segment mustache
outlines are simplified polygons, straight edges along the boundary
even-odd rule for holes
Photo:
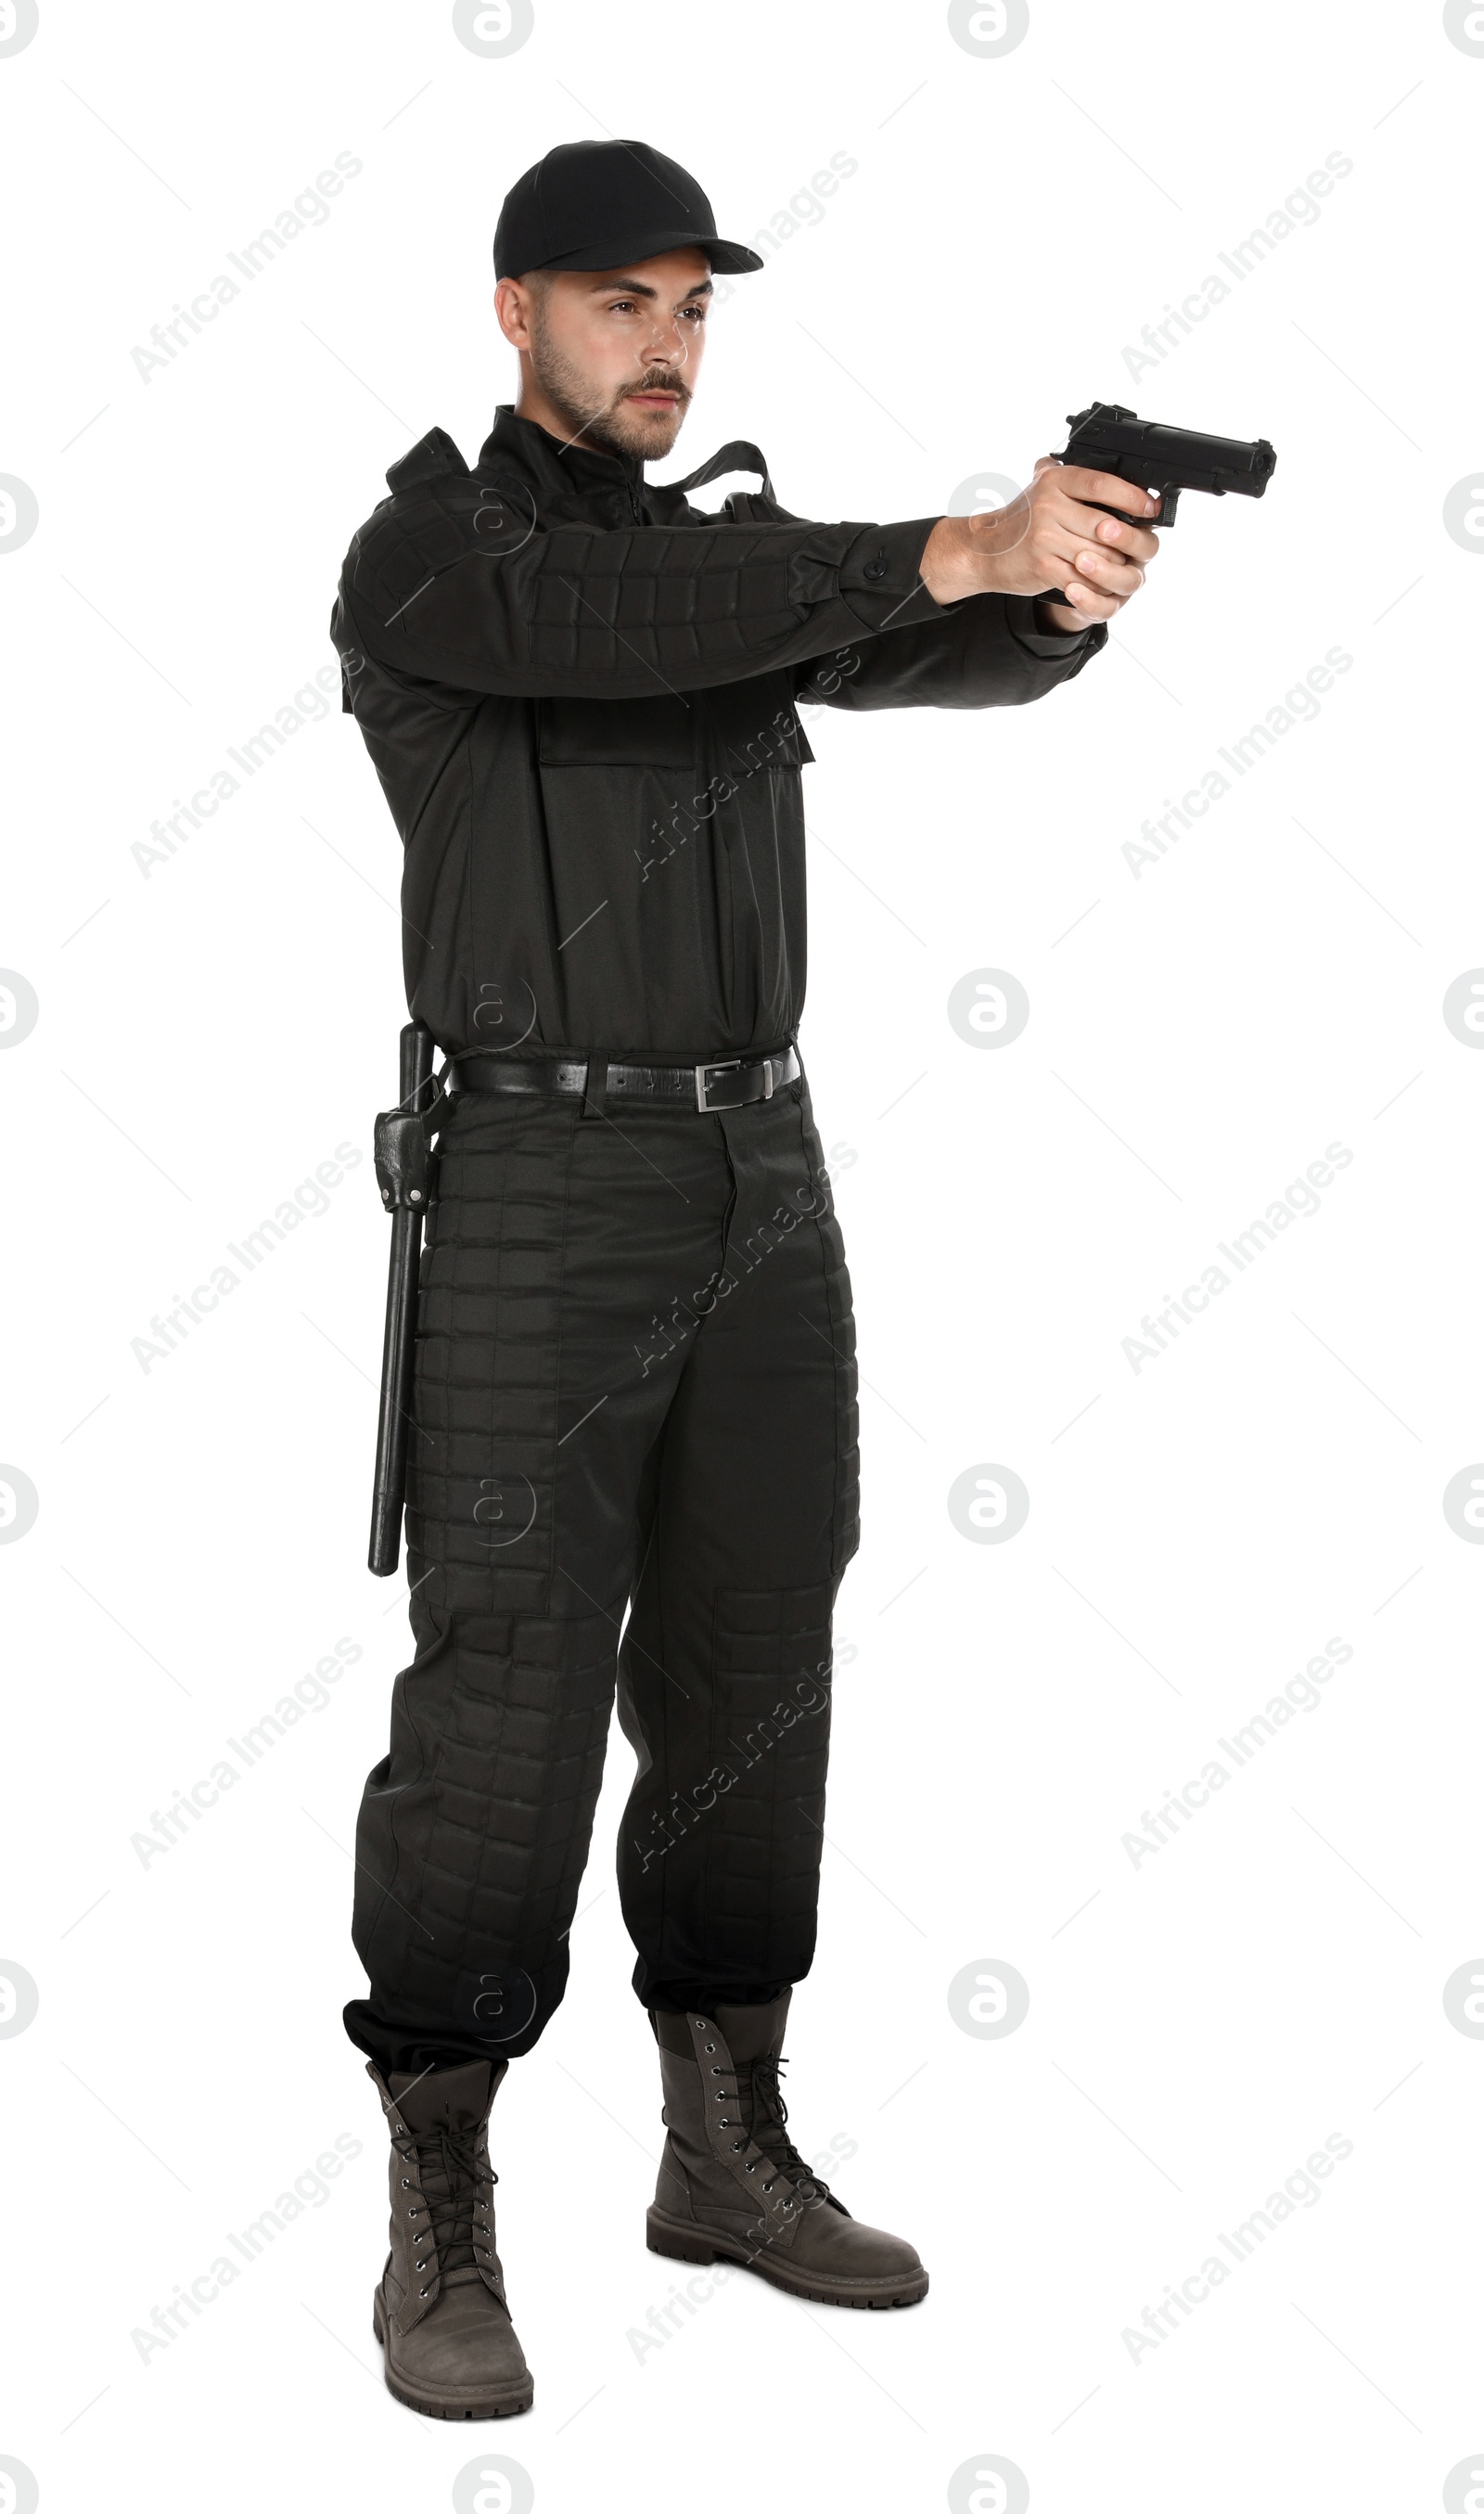
[[[674,394],[683,408],[692,397],[690,389],[673,370],[657,367],[649,370],[636,384],[623,389],[620,396],[621,400],[637,394],[662,391]]]

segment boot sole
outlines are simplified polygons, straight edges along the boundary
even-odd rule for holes
[[[454,2402],[418,2392],[394,2377],[389,2361],[384,2366],[384,2379],[388,2390],[401,2404],[421,2414],[449,2420],[486,2420],[517,2414],[533,2407],[535,2381],[529,2378],[516,2396],[492,2394],[473,2403]],[[385,2352],[386,2336],[381,2296],[379,2291],[374,2294],[373,2327],[375,2337]]]
[[[862,2286],[849,2290],[809,2279],[793,2270],[783,2257],[753,2252],[726,2238],[707,2234],[704,2230],[669,2219],[654,2206],[647,2212],[647,2248],[660,2255],[706,2266],[720,2259],[736,2263],[789,2293],[814,2301],[861,2309],[881,2309],[915,2304],[927,2294],[930,2282],[925,2270],[903,2280],[884,2281],[873,2289]]]

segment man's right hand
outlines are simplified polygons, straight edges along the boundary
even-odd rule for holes
[[[1137,521],[1122,522],[1096,510],[1103,505],[1116,507],[1132,519],[1159,511],[1159,498],[1116,476],[1041,457],[1028,487],[1004,508],[971,516],[941,518],[930,535],[920,564],[921,579],[936,600],[944,604],[989,590],[1036,596],[1060,586],[1063,599],[1078,618],[1088,622],[1112,619],[1143,583],[1143,569],[1159,549],[1156,535]]]

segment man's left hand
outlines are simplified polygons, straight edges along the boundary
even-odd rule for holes
[[[1080,549],[1076,562],[1078,574],[1103,598],[1093,612],[1080,610],[1063,601],[1038,599],[1035,606],[1035,627],[1044,633],[1080,634],[1090,624],[1090,617],[1113,618],[1143,583],[1143,570],[1160,547],[1155,535],[1131,520],[1124,524],[1105,514],[1091,528],[1105,549]],[[1037,459],[1032,478],[1058,466],[1056,458],[1047,455]]]

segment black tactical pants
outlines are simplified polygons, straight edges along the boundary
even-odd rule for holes
[[[359,1818],[353,1934],[372,1991],[344,2011],[350,2038],[386,2071],[531,2048],[560,2000],[614,1699],[638,1767],[620,1832],[619,1884],[643,2003],[677,2009],[771,1996],[808,1971],[815,1943],[835,1588],[858,1543],[857,1408],[850,1285],[805,1084],[735,1113],[646,1108],[583,1116],[579,1104],[468,1093],[445,1129],[422,1271],[407,1528],[416,1656],[393,1686],[390,1754],[370,1773]]]

